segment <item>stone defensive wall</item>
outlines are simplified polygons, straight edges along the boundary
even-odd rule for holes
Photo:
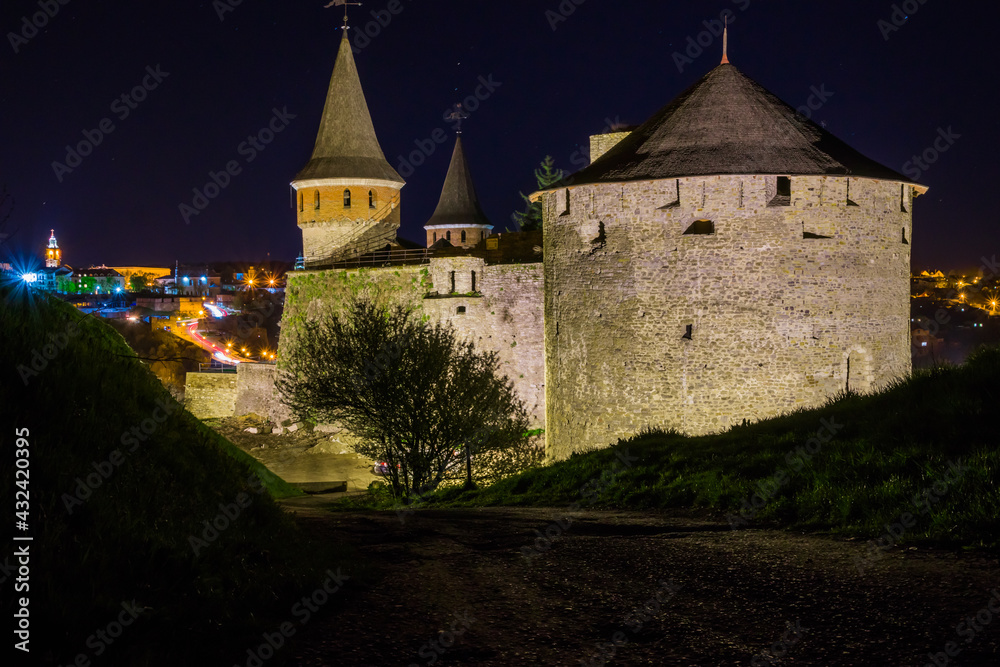
[[[268,417],[273,423],[280,424],[293,417],[289,408],[281,404],[275,384],[276,365],[270,364],[239,364],[237,375],[237,390],[234,406],[234,414],[238,416],[253,414]]]
[[[896,182],[834,177],[713,176],[643,182],[585,185],[544,193],[544,241],[547,443],[549,456],[562,459],[571,453],[607,446],[648,426],[702,434],[820,404],[844,389],[867,391],[910,372],[908,292],[913,188]]]
[[[393,266],[383,268],[337,269],[288,273],[279,357],[287,355],[292,348],[304,322],[340,308],[354,295],[378,293],[392,301],[413,307],[432,321],[449,321],[460,335],[472,338],[479,348],[498,352],[502,371],[510,379],[529,410],[534,428],[544,426],[544,396],[545,369],[544,358],[543,278],[541,262],[491,264],[488,257],[461,255],[431,258],[429,264]]]
[[[186,376],[184,399],[185,408],[199,419],[221,418],[234,416],[237,394],[237,373],[206,373],[188,372]]]
[[[280,403],[275,385],[276,366],[270,364],[238,364],[236,372],[190,372],[186,374],[185,407],[198,419],[220,418],[253,414],[265,417],[278,424],[293,418],[290,410]]]

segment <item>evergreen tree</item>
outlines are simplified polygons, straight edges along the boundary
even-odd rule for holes
[[[532,202],[522,191],[521,196],[525,200],[526,207],[523,212],[517,212],[513,213],[513,219],[519,226],[522,231],[529,231],[541,229],[543,220],[541,201]],[[564,171],[554,168],[554,159],[550,156],[546,156],[534,173],[539,191],[544,190],[561,183],[564,178]]]

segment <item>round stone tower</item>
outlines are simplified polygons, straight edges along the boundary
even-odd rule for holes
[[[363,254],[382,247],[394,240],[400,224],[400,190],[406,183],[386,160],[377,138],[359,78],[346,29],[339,48],[311,161],[296,176],[291,184],[295,191],[298,224],[303,234],[303,253],[306,266],[327,263],[352,255]]]
[[[867,391],[910,372],[909,289],[911,214],[914,196],[927,189],[863,156],[724,62],[569,181],[573,185],[539,193],[544,209],[546,393],[547,448],[553,457],[607,446],[648,426],[701,434],[819,404],[844,389]]]
[[[444,240],[456,247],[471,248],[490,235],[493,227],[483,211],[479,201],[465,155],[461,134],[456,137],[454,150],[438,204],[432,216],[425,226],[428,248],[440,240]]]

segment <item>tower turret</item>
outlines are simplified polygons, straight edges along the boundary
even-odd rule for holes
[[[46,268],[58,268],[61,264],[61,251],[59,248],[53,229],[50,236],[46,250]]]
[[[636,431],[639,424],[698,435],[820,404],[845,389],[864,393],[910,372],[910,257],[913,199],[927,189],[858,152],[741,73],[727,59],[571,179],[541,192],[544,220],[546,439],[548,454],[557,458],[611,443]]]
[[[461,135],[457,135],[456,141],[449,168],[435,212],[425,226],[428,247],[442,239],[446,240],[456,247],[472,247],[491,234],[493,227],[481,207],[465,155]]]
[[[377,138],[362,88],[346,29],[340,44],[314,149],[310,161],[295,177],[291,184],[296,193],[297,223],[302,230],[305,265],[327,262],[349,255],[369,252],[394,240],[400,223],[400,191],[405,182],[386,160]]]

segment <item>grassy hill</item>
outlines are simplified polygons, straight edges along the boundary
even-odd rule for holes
[[[893,544],[926,541],[955,545],[998,547],[1000,538],[1000,349],[989,348],[978,351],[961,367],[921,371],[873,396],[841,395],[824,406],[702,437],[688,437],[675,433],[645,432],[608,449],[577,455],[553,465],[531,470],[474,493],[443,489],[429,500],[460,505],[536,505],[629,508],[699,507],[720,510],[735,527],[771,525],[834,530],[868,539],[884,538]],[[627,451],[632,460],[618,455]]]
[[[59,301],[21,293],[0,306],[0,452],[0,497],[13,506],[16,490],[30,493],[31,568],[30,599],[33,655],[48,663],[70,663],[80,652],[94,660],[98,643],[90,636],[116,619],[124,602],[134,601],[140,615],[104,653],[105,664],[205,664],[238,657],[262,630],[273,630],[268,619],[286,620],[292,597],[314,589],[326,569],[345,563],[345,556],[309,543],[273,499],[299,493],[182,409],[113,329]],[[16,428],[27,434],[29,483],[15,486]],[[4,595],[4,615],[14,613],[14,595]],[[0,560],[14,552],[8,542]],[[0,301],[12,295],[0,289]]]
[[[124,320],[109,320],[105,322],[121,335],[137,355],[147,360],[159,359],[164,361],[147,361],[148,366],[175,398],[182,396],[187,372],[198,371],[200,363],[208,364],[211,360],[211,355],[201,347],[161,329],[153,330],[149,323]]]

